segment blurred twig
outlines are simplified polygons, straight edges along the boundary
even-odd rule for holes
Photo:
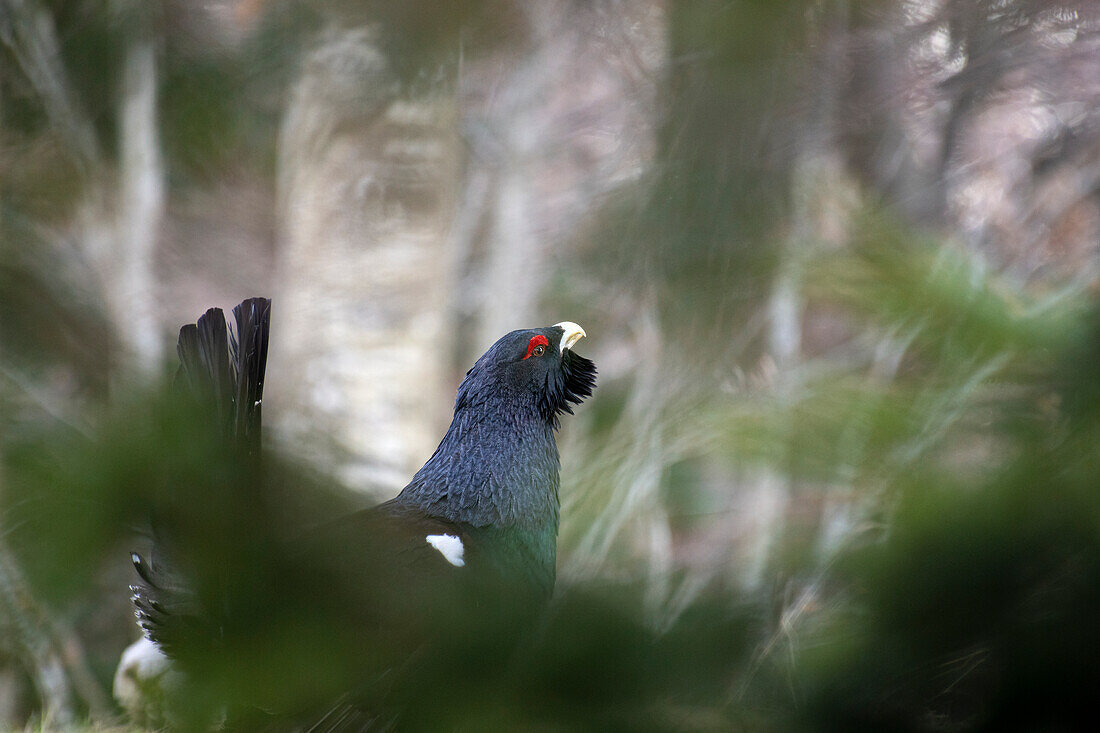
[[[111,716],[111,706],[106,695],[91,672],[80,641],[73,632],[53,619],[32,593],[7,545],[0,540],[0,613],[17,633],[17,649],[25,658],[42,700],[44,725],[71,725],[76,719],[75,694],[85,701],[94,719],[105,720]]]
[[[91,431],[88,425],[80,422],[77,418],[69,414],[52,399],[48,393],[27,382],[25,378],[11,369],[0,358],[0,374],[18,389],[26,398],[46,415],[85,437],[91,437]]]
[[[85,171],[91,171],[99,164],[101,156],[94,129],[77,94],[71,85],[63,65],[60,45],[51,15],[34,0],[1,0],[0,5],[0,40],[9,48],[40,98],[50,123],[65,139],[71,152]]]

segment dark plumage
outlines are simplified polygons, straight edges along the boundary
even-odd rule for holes
[[[511,332],[499,340],[470,368],[458,391],[453,420],[435,452],[397,497],[375,508],[348,515],[290,543],[272,539],[256,529],[241,533],[239,554],[230,541],[211,563],[188,561],[194,549],[164,528],[155,532],[152,563],[136,553],[132,560],[143,582],[132,587],[137,618],[149,637],[186,667],[205,668],[207,656],[231,649],[277,616],[322,629],[335,654],[351,651],[353,688],[347,691],[357,715],[339,714],[340,728],[363,727],[364,711],[382,707],[378,681],[385,678],[387,690],[411,668],[409,660],[426,656],[455,620],[507,626],[530,621],[553,589],[559,514],[559,460],[554,434],[561,416],[593,392],[596,370],[593,363],[571,350],[584,331],[570,322],[555,326]],[[265,506],[259,461],[260,416],[270,308],[267,299],[248,299],[234,310],[238,337],[228,333],[221,312],[215,309],[180,331],[180,378],[236,447],[247,478],[239,493],[260,517]],[[213,566],[213,579],[199,572],[197,583],[182,569]],[[231,511],[249,511],[230,501]]]
[[[464,538],[473,530],[488,530],[499,535],[493,541],[504,545],[493,561],[507,564],[512,572],[527,572],[541,591],[548,594],[553,584],[559,514],[559,460],[554,434],[559,415],[590,395],[596,381],[594,364],[570,350],[558,349],[564,330],[557,326],[547,328],[515,331],[498,340],[468,372],[458,391],[452,423],[434,454],[396,498],[378,509],[410,511],[449,521]],[[545,336],[549,346],[541,358],[522,358],[533,337]]]

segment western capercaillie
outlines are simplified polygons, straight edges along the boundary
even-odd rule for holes
[[[554,435],[561,417],[593,392],[596,368],[572,349],[585,332],[572,322],[508,333],[491,346],[467,373],[458,390],[453,418],[437,449],[396,497],[372,509],[350,513],[289,539],[269,531],[272,499],[266,487],[276,471],[261,458],[260,423],[271,301],[255,297],[234,308],[236,330],[227,329],[221,310],[213,309],[180,332],[178,382],[209,417],[210,427],[234,446],[240,485],[229,487],[235,496],[212,500],[220,516],[209,526],[226,528],[207,542],[170,511],[153,518],[154,538],[151,556],[132,555],[142,582],[131,587],[137,616],[145,633],[189,675],[210,687],[230,688],[225,703],[305,718],[319,710],[318,730],[376,727],[416,700],[415,679],[439,673],[438,659],[482,635],[501,641],[533,620],[553,589],[559,516],[559,459]],[[244,671],[230,682],[213,682],[229,668]],[[253,661],[264,670],[246,670]]]

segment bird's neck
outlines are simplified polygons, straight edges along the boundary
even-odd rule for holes
[[[534,408],[524,409],[503,395],[498,404],[485,401],[468,403],[457,408],[450,426],[436,451],[399,496],[397,500],[434,516],[479,527],[511,528],[556,542],[559,513],[559,460],[553,429]]]

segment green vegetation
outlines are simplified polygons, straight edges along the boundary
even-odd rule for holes
[[[395,492],[410,455],[417,466],[484,331],[520,316],[580,321],[590,335],[578,348],[600,366],[599,388],[562,434],[562,516],[557,593],[542,625],[513,644],[478,619],[456,618],[451,642],[379,695],[379,709],[402,711],[399,729],[788,730],[978,731],[1081,728],[1090,716],[1100,632],[1100,310],[1096,300],[1100,89],[1095,78],[1098,12],[1085,2],[541,3],[437,3],[151,2],[0,0],[0,729],[135,731],[109,692],[121,652],[137,635],[126,591],[150,516],[170,517],[197,552],[200,582],[216,584],[219,557],[242,550],[263,564],[265,547]],[[294,700],[334,700],[364,668],[316,618],[301,615],[308,579],[285,576],[286,607],[267,613],[234,662],[212,654],[203,678],[181,684],[145,723],[200,728],[224,720],[247,728]],[[195,309],[271,293],[280,356],[272,365],[266,471],[258,482],[172,391],[174,329]],[[271,699],[263,714],[234,707],[259,689]],[[142,108],[141,78],[156,100]]]

